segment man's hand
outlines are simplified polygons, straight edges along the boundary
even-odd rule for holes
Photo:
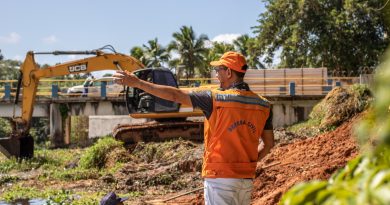
[[[131,87],[137,87],[139,80],[134,74],[127,71],[118,71],[113,75],[114,79],[114,82],[121,85],[125,85]]]
[[[274,137],[273,130],[264,130],[261,137],[264,143],[264,148],[261,150],[257,150],[259,151],[258,160],[259,161],[263,158],[269,153],[271,149],[274,145]]]

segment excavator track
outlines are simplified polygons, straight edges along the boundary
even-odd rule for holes
[[[172,121],[162,122],[154,121],[143,123],[138,124],[124,125],[119,125],[113,130],[113,135],[116,139],[127,143],[164,141],[172,139],[182,139],[196,141],[203,141],[203,122],[197,121],[177,121],[179,122]]]

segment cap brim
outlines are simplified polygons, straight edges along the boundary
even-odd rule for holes
[[[219,66],[223,65],[221,61],[213,61],[209,63],[211,64],[209,65],[214,66]]]
[[[119,198],[119,202],[121,202],[125,201],[129,199],[129,197],[121,197],[123,198]]]

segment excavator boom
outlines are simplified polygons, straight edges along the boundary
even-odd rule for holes
[[[0,152],[4,153],[7,157],[16,156],[14,157],[28,158],[33,156],[34,142],[29,132],[37,90],[40,79],[45,78],[104,70],[123,70],[132,72],[141,79],[164,85],[178,87],[176,80],[170,70],[163,68],[146,68],[136,59],[130,56],[118,53],[105,53],[101,50],[93,50],[89,51],[65,51],[43,52],[28,52],[22,65],[15,102],[15,107],[18,102],[19,93],[22,87],[22,103],[21,108],[22,112],[20,117],[13,117],[12,124],[13,132],[8,138],[0,138]],[[155,141],[180,137],[188,139],[202,140],[203,134],[203,123],[198,121],[185,121],[186,118],[192,116],[202,116],[202,112],[188,108],[181,108],[179,104],[159,98],[136,88],[127,87],[126,98],[126,104],[131,117],[138,118],[149,118],[158,119],[157,121],[139,125],[122,125],[117,127],[113,132],[114,137],[125,142],[150,141]],[[34,55],[46,55],[44,54],[59,55],[93,55],[92,57],[71,61],[45,68],[39,68],[34,59]]]
[[[58,53],[65,54],[96,54],[96,56],[91,57],[60,64],[43,69],[39,69],[36,64],[34,58],[34,52],[28,52],[25,60],[21,68],[23,93],[21,123],[26,124],[23,129],[29,129],[28,122],[32,121],[31,120],[37,87],[41,78],[46,78],[51,77],[62,76],[70,74],[84,73],[102,70],[114,70],[123,69],[132,72],[144,67],[141,63],[133,57],[118,53],[112,54],[107,54],[100,51],[98,52],[63,52],[57,51],[52,54]],[[24,133],[26,130],[22,130]]]
[[[32,120],[33,109],[35,102],[38,84],[41,78],[61,76],[72,74],[84,73],[102,70],[126,70],[130,72],[140,69],[144,67],[138,60],[130,56],[118,53],[105,53],[100,50],[94,50],[90,51],[65,51],[43,52],[35,52],[31,51],[27,53],[26,57],[21,67],[21,73],[19,79],[17,92],[15,100],[15,107],[18,102],[20,89],[22,88],[22,104],[21,108],[22,112],[20,117],[15,117],[15,112],[11,124],[12,122],[13,133],[8,137],[0,139],[0,152],[4,153],[7,157],[15,156],[28,158],[33,156],[33,140],[29,133],[31,118]],[[34,56],[41,54],[64,55],[94,55],[94,56],[78,60],[71,61],[46,68],[40,69],[35,61]]]

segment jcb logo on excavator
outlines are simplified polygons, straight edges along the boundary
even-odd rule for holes
[[[69,66],[68,68],[69,72],[72,72],[70,73],[75,72],[86,71],[87,69],[87,63],[83,64],[81,64]]]

